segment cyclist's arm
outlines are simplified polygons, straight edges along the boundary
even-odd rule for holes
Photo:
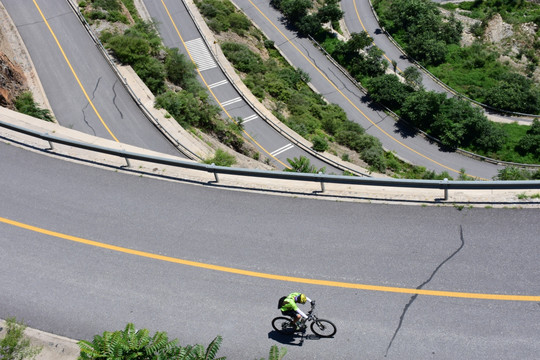
[[[301,310],[297,308],[296,312],[300,315],[303,317],[301,318],[307,319],[307,315]]]
[[[306,301],[310,302],[311,304],[312,300],[310,298],[306,297]]]

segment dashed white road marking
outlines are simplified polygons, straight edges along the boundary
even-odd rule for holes
[[[278,149],[271,153],[272,156],[276,156],[294,147],[294,145],[290,143]]]
[[[228,81],[227,80],[223,80],[212,84],[207,87],[212,88],[213,88],[223,85],[228,84]]]
[[[254,114],[245,118],[243,118],[242,123],[244,124],[250,121],[254,120],[258,118],[258,115]]]
[[[217,65],[201,37],[196,39],[185,42],[187,49],[191,55],[192,59],[196,63],[199,70],[202,71],[208,70],[217,67]]]
[[[241,97],[237,97],[232,99],[231,99],[227,101],[221,103],[222,106],[224,107],[232,104],[238,102],[242,101],[242,99]]]

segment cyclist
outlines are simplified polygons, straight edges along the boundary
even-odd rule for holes
[[[305,304],[307,300],[311,303],[314,303],[314,300],[309,299],[305,294],[297,292],[293,292],[283,299],[281,303],[283,305],[279,308],[283,315],[289,316],[292,318],[295,325],[299,330],[301,327],[305,327],[304,323],[307,318],[306,314],[298,308],[297,303]]]

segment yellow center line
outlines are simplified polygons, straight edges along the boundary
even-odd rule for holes
[[[215,100],[231,121],[237,124],[237,122],[229,113],[222,104],[217,98],[215,94],[208,84],[198,67],[185,43],[183,38],[165,3],[164,4],[164,0],[160,0],[172,24],[186,51],[192,62],[196,65],[196,69],[200,77],[204,83],[208,90]],[[243,129],[243,133],[255,144],[264,152],[270,157],[282,165],[286,168],[291,169],[291,167],[287,165],[273,155],[268,151],[261,145],[248,133]]]
[[[414,294],[445,297],[476,299],[493,300],[516,301],[539,302],[540,296],[495,294],[475,293],[456,292],[393,287],[362,284],[294,277],[289,276],[265,273],[245,270],[176,258],[127,248],[94,241],[41,228],[5,218],[0,217],[0,222],[20,228],[46,235],[78,243],[122,253],[156,260],[200,268],[228,273],[272,280],[299,283],[323,286],[393,293]]]
[[[367,31],[360,17],[359,12],[357,6],[356,0],[353,0],[353,2],[356,14],[359,21],[365,33],[366,32],[367,34]],[[384,52],[383,56],[391,63],[392,63],[392,61]],[[400,72],[402,71],[396,65],[396,69]],[[372,44],[376,46],[376,45],[373,39]]]
[[[345,100],[376,128],[389,138],[410,151],[424,158],[429,161],[442,167],[452,172],[460,174],[462,172],[442,164],[415,150],[403,143],[381,128],[378,124],[373,121],[344,94],[322,71],[281,31],[251,0],[248,0],[253,7],[273,26],[294,49],[326,80]],[[468,176],[483,180],[488,180],[486,179],[480,178],[473,175],[468,175]]]
[[[42,11],[36,1],[37,0],[33,0],[34,3],[37,9],[54,39],[64,58],[81,89],[90,105],[105,128],[115,141],[119,142],[119,141],[106,124],[97,110],[89,96],[83,86],[80,80],[70,62],[53,30],[52,29]]]

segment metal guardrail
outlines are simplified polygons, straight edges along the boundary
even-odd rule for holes
[[[15,125],[0,120],[0,126],[11,130],[48,141],[52,150],[55,143],[120,157],[126,159],[127,165],[130,166],[130,159],[206,172],[214,174],[215,181],[219,182],[219,174],[286,180],[314,182],[320,183],[321,191],[325,192],[325,183],[356,185],[426,189],[440,189],[444,191],[444,200],[448,200],[448,190],[521,190],[540,189],[540,181],[465,181],[429,180],[387,179],[333,175],[276,171],[271,171],[226,167],[204,164],[178,159],[174,159],[122,150],[118,150],[111,148],[68,139]]]
[[[92,40],[96,45],[102,55],[105,59],[116,76],[146,117],[179,151],[187,157],[194,160],[202,160],[201,157],[182,144],[162,126],[158,119],[156,119],[136,95],[116,66],[115,62],[112,60],[107,51],[88,23],[76,4],[71,0],[67,0],[68,3],[77,16]]]
[[[243,92],[238,86],[236,82],[231,76],[221,62],[217,50],[212,47],[209,40],[205,34],[207,33],[202,28],[192,10],[190,5],[186,0],[182,0],[186,8],[188,13],[192,19],[205,44],[212,54],[223,74],[225,75],[229,82],[248,105],[258,116],[278,133],[293,144],[307,153],[316,158],[343,171],[347,171],[353,174],[361,176],[371,176],[367,173],[364,173],[346,165],[344,162],[337,162],[326,156],[322,153],[314,150],[305,143],[299,140],[292,134],[292,130],[288,127],[284,127],[276,123],[260,111],[257,105],[252,102]],[[238,11],[245,12],[233,2]],[[279,48],[275,47],[285,59],[286,58]],[[262,29],[257,27],[262,32],[266,38],[268,38]],[[256,26],[253,22],[252,26]]]
[[[498,165],[514,166],[522,168],[540,168],[540,165],[536,164],[530,164],[510,162],[491,158],[468,151],[460,148],[455,148],[456,152],[474,159]],[[335,67],[345,76],[361,91],[366,95],[369,95],[368,90],[352,76],[349,73],[346,69],[342,66],[328,53],[324,47],[315,40],[312,36],[308,35],[308,37],[313,44],[325,55],[328,60],[332,62]],[[397,121],[401,121],[405,123],[425,138],[438,144],[443,145],[440,140],[428,134],[422,130],[412,125],[381,103],[377,103],[383,110]]]
[[[495,108],[489,105],[481,103],[462,94],[457,91],[446,84],[424,67],[417,61],[405,52],[405,51],[397,42],[385,28],[381,25],[380,20],[374,8],[371,0],[369,0],[369,4],[372,12],[378,23],[380,28],[385,35],[403,55],[411,61],[415,65],[419,68],[434,81],[444,88],[449,92],[456,96],[467,100],[485,109],[501,114],[505,114],[523,117],[540,118],[540,115],[522,113],[516,112],[500,109]]]

